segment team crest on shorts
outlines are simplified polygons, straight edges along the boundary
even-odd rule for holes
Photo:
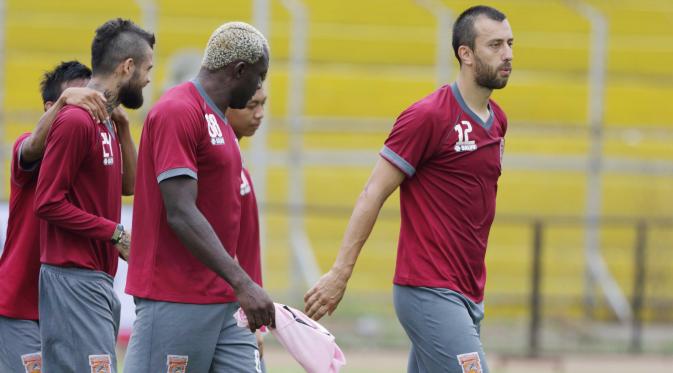
[[[462,373],[482,373],[482,368],[481,368],[479,355],[476,351],[471,353],[463,354],[457,356],[459,363],[462,369]]]
[[[111,364],[111,358],[109,354],[105,354],[103,355],[90,355],[88,356],[91,369],[91,373],[112,373]]]
[[[22,362],[26,373],[40,373],[42,369],[42,358],[40,352],[34,352],[36,353],[25,354],[21,356]]]
[[[187,369],[188,360],[188,356],[184,355],[167,355],[167,373],[186,373]]]

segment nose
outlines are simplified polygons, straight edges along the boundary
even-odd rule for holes
[[[254,113],[254,117],[261,120],[264,116],[264,109],[262,105],[259,105],[256,109]]]
[[[504,61],[508,62],[513,60],[513,48],[509,44],[505,43],[505,50],[503,58]]]

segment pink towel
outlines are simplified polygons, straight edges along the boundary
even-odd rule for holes
[[[300,365],[309,373],[338,373],[342,366],[346,364],[345,356],[336,343],[333,335],[321,325],[308,317],[300,311],[285,305],[275,303],[276,328],[269,328],[271,332]],[[248,327],[248,322],[243,310],[239,309],[234,315],[239,327]]]

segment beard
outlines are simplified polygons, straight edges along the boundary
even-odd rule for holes
[[[229,105],[230,108],[235,109],[244,109],[247,105],[248,101],[254,96],[255,90],[250,91],[247,87],[238,87],[232,91],[231,98]]]
[[[131,109],[136,109],[140,108],[143,104],[144,100],[142,91],[143,87],[138,83],[138,78],[135,73],[130,80],[124,85],[120,87],[119,94],[119,102],[125,107]]]
[[[503,89],[507,84],[509,76],[501,77],[499,75],[500,68],[511,67],[510,63],[505,63],[495,68],[493,68],[489,65],[485,63],[475,54],[475,80],[478,85],[485,88],[493,90],[494,89]]]

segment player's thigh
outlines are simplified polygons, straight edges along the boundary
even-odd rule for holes
[[[112,372],[116,372],[116,339],[119,322],[119,302],[114,293],[111,279],[102,274],[84,270],[49,268],[43,266],[40,276],[40,327],[44,371],[73,372],[91,371],[93,369],[107,369]]]
[[[488,373],[485,357],[477,329],[464,304],[457,298],[453,299],[443,295],[439,296],[431,290],[423,288],[396,286],[394,290],[394,298],[396,312],[399,320],[413,344],[417,365],[420,373],[461,373],[465,372]],[[479,368],[476,370],[468,370],[469,366]]]
[[[413,343],[410,348],[409,356],[408,358],[407,373],[420,373],[420,368],[418,364],[419,364],[417,359],[415,351],[415,346],[414,348]]]
[[[220,333],[210,372],[213,373],[263,373],[262,365],[255,335],[249,329],[238,327],[233,316],[234,313],[239,307],[238,303],[232,303],[228,305],[225,317],[225,321]]]
[[[0,315],[0,372],[24,372],[31,368],[41,367],[40,339],[39,327],[37,321],[6,318]]]
[[[140,298],[136,298],[136,319],[133,326],[133,330],[124,364],[124,373],[171,372],[187,371],[192,372],[207,372],[211,364],[218,338],[220,327],[223,321],[223,304],[204,305],[188,304],[154,301]]]

